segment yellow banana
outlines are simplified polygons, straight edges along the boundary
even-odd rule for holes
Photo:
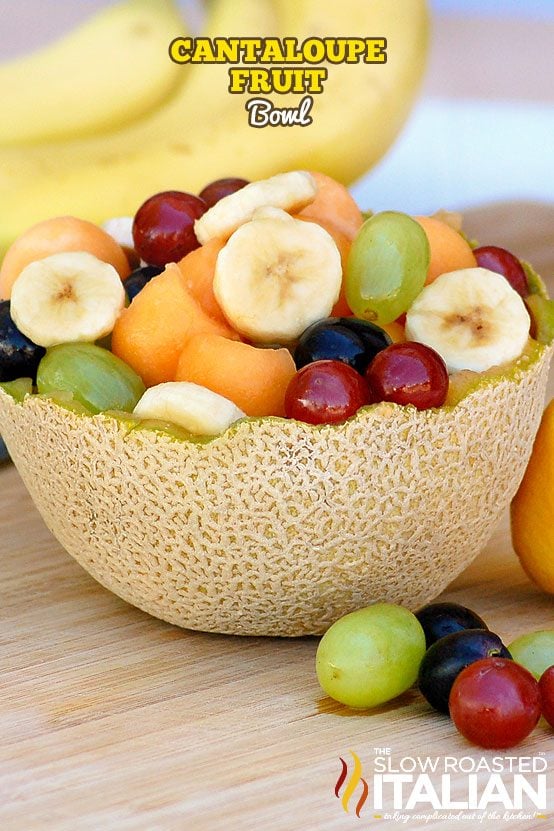
[[[177,67],[167,59],[167,46],[171,39],[182,32],[185,24],[171,0],[125,0],[103,10],[67,35],[49,46],[0,66],[0,87],[2,91],[2,117],[0,121],[0,145],[16,145],[84,135],[116,128],[122,124],[143,115],[166,100],[184,78]]]
[[[73,167],[81,168],[84,164],[91,165],[108,166],[135,153],[143,153],[151,143],[163,140],[177,144],[188,140],[189,131],[199,129],[205,121],[217,121],[225,111],[237,104],[236,99],[228,94],[228,67],[224,64],[194,64],[179,67],[170,61],[168,55],[169,38],[163,48],[164,60],[186,76],[177,93],[162,106],[136,121],[110,133],[82,138],[77,140],[43,144],[23,149],[0,148],[0,177],[12,170],[14,183],[18,176],[20,183],[27,177],[63,174]],[[276,22],[271,0],[212,0],[205,32],[206,37],[227,36],[264,36],[275,30]],[[182,30],[173,34],[183,34]]]
[[[403,0],[402,4],[379,0],[289,0],[273,0],[279,23],[266,20],[265,34],[299,37],[363,35],[388,37],[388,62],[384,65],[359,64],[330,66],[324,92],[316,97],[310,126],[252,128],[248,124],[244,97],[227,95],[227,65],[199,65],[192,68],[182,90],[162,112],[115,134],[67,145],[56,152],[44,147],[34,158],[18,161],[31,176],[17,175],[17,160],[11,163],[13,182],[10,197],[0,204],[0,250],[31,223],[53,214],[70,213],[99,222],[111,215],[134,213],[144,199],[162,189],[195,190],[217,177],[232,174],[258,179],[289,168],[317,168],[345,182],[350,182],[374,164],[391,144],[408,113],[423,70],[427,48],[428,14],[425,0]],[[233,25],[209,28],[217,34],[252,34],[252,14],[245,16],[249,0],[220,1],[220,14],[232,6]],[[274,96],[277,106],[298,104],[298,96]],[[260,14],[261,0],[251,0]],[[0,168],[6,171],[5,160],[0,155]]]
[[[15,212],[21,211],[21,220],[12,215],[10,224],[16,235],[31,223],[54,213],[56,209],[50,202],[58,185],[68,180],[73,174],[78,178],[87,167],[102,172],[115,171],[119,165],[144,156],[148,148],[157,146],[161,142],[170,146],[177,155],[185,148],[190,148],[190,136],[208,123],[220,121],[225,112],[238,104],[236,97],[228,94],[228,67],[224,64],[196,64],[174,68],[186,77],[175,95],[162,106],[141,119],[109,133],[62,142],[52,142],[24,148],[0,147],[0,192],[11,200]],[[276,30],[276,18],[271,0],[210,0],[205,36],[264,36]],[[13,233],[10,229],[0,230],[0,254]],[[167,53],[169,39],[163,50],[165,60],[171,64]],[[134,213],[140,201],[123,213]],[[67,213],[73,210],[69,204],[60,211]],[[115,173],[114,192],[120,189]],[[39,192],[36,208],[32,206]],[[108,206],[106,215],[113,215]],[[173,34],[183,34],[182,30]]]

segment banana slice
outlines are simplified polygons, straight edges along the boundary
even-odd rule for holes
[[[444,359],[450,373],[465,369],[480,372],[494,366],[512,361],[521,354],[528,340],[530,328],[530,318],[522,299],[503,276],[483,268],[469,268],[443,274],[421,292],[408,312],[406,319],[406,334],[409,339],[421,342],[435,349]]]
[[[13,320],[20,331],[38,345],[48,347],[61,343],[81,341],[92,342],[110,333],[125,303],[125,293],[122,281],[114,267],[85,252],[66,252],[52,255],[33,262],[26,266],[17,278],[12,289],[10,311]]]
[[[283,211],[274,209],[259,216],[237,229],[218,255],[213,285],[214,293],[225,315],[233,327],[255,343],[285,344],[295,340],[310,324],[329,315],[339,295],[342,279],[342,271],[340,254],[330,234],[317,224],[296,220]]]
[[[121,246],[125,248],[134,249],[134,242],[132,230],[134,221],[134,218],[129,216],[120,216],[111,218],[102,223],[101,227]]]
[[[279,208],[290,213],[295,213],[313,201],[317,192],[317,185],[313,175],[304,171],[292,171],[251,183],[240,190],[223,198],[197,220],[194,227],[196,236],[201,245],[216,237],[226,239],[240,226],[251,220],[256,209],[267,207]]]
[[[183,427],[190,432],[199,435],[216,435],[221,433],[234,422],[246,415],[232,401],[202,386],[189,382],[166,382],[147,389],[135,407],[134,414],[142,418],[152,418],[170,421]]]
[[[271,219],[284,220],[286,221],[292,219],[291,215],[282,209],[269,206],[264,206],[266,207],[257,208],[252,215],[252,220],[263,219]]]

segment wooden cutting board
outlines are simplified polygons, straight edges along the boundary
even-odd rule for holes
[[[514,755],[542,757],[550,767],[545,817],[476,821],[438,819],[430,823],[412,818],[407,825],[384,817],[387,809],[373,809],[372,794],[358,819],[354,811],[361,784],[345,809],[334,792],[343,757],[352,769],[352,750],[359,756],[370,784],[377,748],[389,748],[393,766],[403,758],[452,756],[470,763],[499,754],[484,753],[464,742],[447,718],[433,714],[415,690],[370,713],[356,714],[323,697],[313,672],[317,639],[288,640],[244,639],[187,632],[148,617],[100,587],[59,547],[40,519],[15,470],[10,465],[0,471],[1,538],[0,583],[2,626],[0,721],[0,830],[5,831],[169,831],[235,831],[353,831],[360,828],[508,828],[514,831],[554,828],[554,734],[543,723]],[[507,642],[525,631],[554,626],[554,599],[538,592],[525,577],[511,549],[506,520],[476,561],[450,588],[444,596],[476,608]],[[483,241],[505,244],[540,267],[554,289],[554,207],[511,204],[482,209],[466,216],[466,230]],[[468,775],[456,772],[452,779],[453,798],[464,799]],[[479,773],[480,789],[489,774]],[[342,798],[349,779],[338,792]]]

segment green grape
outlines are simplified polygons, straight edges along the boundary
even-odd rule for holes
[[[139,430],[144,430],[163,434],[180,441],[193,441],[196,443],[205,443],[213,437],[207,436],[201,436],[191,433],[183,427],[170,421],[155,419],[141,419],[134,429]]]
[[[526,277],[528,288],[531,295],[537,294],[544,298],[548,298],[549,294],[546,286],[543,280],[528,262],[520,260],[522,266]]]
[[[426,651],[426,641],[424,631],[414,614],[403,607],[385,603],[379,603],[346,615],[334,623],[321,639],[316,656],[316,670],[319,682],[325,692],[334,699],[353,708],[370,708],[391,700],[412,686],[417,678],[419,667]]]
[[[80,400],[76,399],[72,392],[65,390],[55,390],[48,393],[41,393],[33,397],[45,400],[46,399],[53,402],[62,408],[74,413],[81,415],[91,415],[95,413],[91,408],[83,404]]]
[[[141,419],[130,412],[122,410],[112,409],[104,410],[102,415],[117,421],[130,432],[141,424]]]
[[[12,381],[4,382],[0,383],[0,388],[9,395],[17,402],[22,402],[26,395],[32,394],[33,382],[31,378],[19,378]]]
[[[107,350],[90,343],[67,343],[50,348],[40,362],[37,373],[37,387],[39,393],[51,395],[64,391],[73,394],[74,399],[94,414],[109,409],[132,411],[145,389],[142,380],[129,366]]]
[[[522,665],[534,675],[538,680],[545,670],[554,664],[554,629],[549,630],[541,630],[525,634],[515,639],[508,647],[514,661]]]
[[[387,211],[375,215],[366,220],[354,240],[347,262],[345,286],[347,303],[356,316],[382,325],[394,321],[403,313],[407,311],[424,286],[430,262],[430,251],[427,237],[422,227],[408,215],[399,212]]]
[[[539,343],[548,344],[554,340],[554,300],[548,299],[536,294],[532,294],[525,298],[525,302],[530,313],[532,321],[531,334]]]

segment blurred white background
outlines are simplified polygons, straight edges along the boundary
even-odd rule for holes
[[[526,17],[530,16],[546,18],[554,16],[554,3],[550,0],[432,0],[432,6],[438,11],[456,11],[468,13],[490,14],[515,15]]]
[[[464,209],[472,206],[513,199],[554,202],[554,0],[433,0],[434,32],[432,53],[423,94],[397,143],[377,168],[362,179],[353,190],[361,205],[378,209],[400,206],[410,212],[426,213],[439,207]]]

